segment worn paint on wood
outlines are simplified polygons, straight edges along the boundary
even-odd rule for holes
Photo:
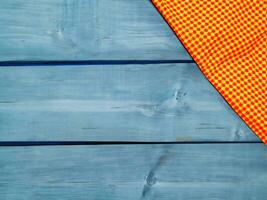
[[[192,200],[196,199],[239,200],[265,199],[267,192],[266,188],[267,182],[266,172],[267,164],[267,148],[262,144],[247,144],[209,145],[134,145],[110,146],[62,147],[38,147],[0,148],[0,193],[1,199],[13,200],[18,199],[22,200],[35,199],[42,200],[75,199],[79,200],[86,199],[128,199],[132,200],[141,199],[160,199],[165,200],[188,199]]]
[[[162,141],[208,141],[212,140],[221,141],[252,141],[259,140],[234,113],[203,76],[195,64],[155,64],[153,65],[118,65],[92,66],[28,67],[12,67],[0,68],[0,140],[113,140]]]
[[[187,53],[162,18],[154,8],[149,0],[43,0],[5,0],[0,7],[0,61],[13,60],[115,60],[132,60],[153,59],[157,60],[164,59],[190,59]]]

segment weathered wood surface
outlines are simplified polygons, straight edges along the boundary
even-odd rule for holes
[[[93,140],[172,141],[254,141],[258,139],[236,115],[203,76],[195,64],[154,64],[152,65],[128,65],[82,66],[34,67],[8,67],[0,68],[0,140],[21,140],[25,141],[44,140]]]
[[[32,66],[0,68],[0,141],[72,141],[76,140],[149,141],[258,141],[258,139],[235,114],[205,79],[194,64],[158,64],[154,65],[58,66]],[[244,200],[264,200],[267,195],[266,185],[267,153],[266,147],[260,144],[177,144],[175,145],[142,145],[27,147],[0,147],[0,199],[9,200],[46,200],[61,199],[68,200],[135,199]],[[160,16],[148,0],[5,0],[0,7],[0,61],[106,60],[108,63],[112,60],[190,60],[189,56]]]
[[[5,0],[0,7],[0,61],[15,60],[112,60],[133,60],[152,59],[156,60],[165,59],[191,59],[188,55],[168,26],[152,5],[149,0],[43,0]]]
[[[16,200],[25,200],[34,199],[43,200],[74,199],[78,200],[89,199],[125,199],[133,200],[140,199],[162,199],[171,200],[184,199],[197,200],[201,199],[206,200],[260,200],[265,199],[267,192],[266,188],[267,182],[266,172],[267,166],[267,148],[262,144],[245,144],[211,145],[202,144],[198,145],[128,145],[114,146],[52,147],[0,148],[0,193],[1,199]]]

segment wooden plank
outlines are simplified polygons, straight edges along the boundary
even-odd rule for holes
[[[206,199],[226,200],[265,199],[267,192],[266,188],[267,182],[266,172],[267,164],[267,148],[262,144],[231,144],[223,145],[202,144],[198,145],[146,145],[94,146],[72,147],[68,146],[62,147],[34,147],[0,148],[0,195],[2,199],[19,199],[23,200],[34,199],[38,200],[77,199],[162,199],[170,200],[183,199]]]
[[[120,60],[165,59],[191,59],[167,25],[152,5],[149,0],[42,0],[6,0],[1,4],[0,11],[0,61],[15,60]]]
[[[0,140],[20,140],[25,141],[48,140],[84,140],[163,141],[254,141],[258,139],[236,115],[204,77],[195,64],[156,64],[152,65],[122,65],[88,66],[12,67],[0,68]]]

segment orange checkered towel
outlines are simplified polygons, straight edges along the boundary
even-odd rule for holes
[[[259,137],[267,145],[267,51],[267,0],[152,0],[153,3],[188,51],[206,77],[220,93],[235,111]]]

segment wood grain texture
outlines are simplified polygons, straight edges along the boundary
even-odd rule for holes
[[[5,0],[0,9],[0,61],[15,60],[117,60],[131,60],[154,59],[158,60],[163,59],[190,59],[187,53],[179,42],[168,26],[152,5],[149,0],[45,0]]]
[[[267,182],[266,172],[267,164],[267,148],[262,144],[247,144],[209,145],[140,145],[68,147],[38,147],[0,148],[0,198],[11,200],[15,199],[26,200],[31,199],[42,200],[75,199],[80,200],[87,199],[128,199],[132,200],[141,199],[159,199],[174,200],[179,199],[202,200],[252,200],[265,199],[267,192],[266,188]]]
[[[42,140],[46,141],[53,140],[72,140],[155,141],[258,141],[258,139],[236,115],[206,80],[195,64],[155,64],[153,65],[145,65],[63,66],[54,67],[50,66],[42,67],[12,67],[0,68],[0,140],[14,140],[31,141]]]
[[[77,140],[144,141],[260,141],[235,114],[206,80],[194,64],[156,64],[152,65],[56,66],[29,66],[0,68],[0,141],[73,141]],[[180,144],[178,145],[128,145],[17,147],[0,147],[0,199],[15,200],[19,199],[54,200],[62,199],[67,200],[135,199],[246,200],[262,200],[267,196],[266,187],[267,149],[261,144]],[[187,60],[191,59],[169,28],[148,0],[5,0],[0,7],[0,61],[104,60],[108,62],[112,60]]]

